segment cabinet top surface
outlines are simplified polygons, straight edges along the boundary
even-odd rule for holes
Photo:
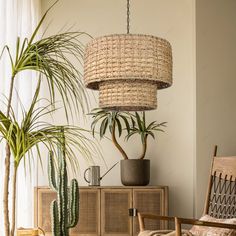
[[[155,185],[150,185],[146,186],[79,186],[79,188],[84,189],[132,189],[130,188],[135,189],[159,189],[157,188],[161,189],[169,187],[167,186],[162,186],[158,185],[154,186]],[[34,187],[37,188],[49,188],[49,186],[36,186],[38,187]]]

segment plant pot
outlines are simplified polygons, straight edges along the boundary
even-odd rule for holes
[[[121,160],[120,167],[121,165],[121,181],[123,185],[128,186],[144,186],[149,184],[150,178],[150,160],[133,159],[130,159],[126,160]]]

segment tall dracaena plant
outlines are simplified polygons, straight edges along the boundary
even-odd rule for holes
[[[102,109],[96,108],[90,113],[88,114],[93,117],[93,121],[91,125],[91,127],[93,135],[95,135],[95,129],[99,122],[100,122],[100,128],[99,135],[100,133],[100,138],[103,138],[108,130],[110,131],[113,143],[120,152],[122,155],[124,159],[128,159],[128,157],[126,153],[119,143],[118,142],[116,137],[116,133],[118,130],[119,138],[122,134],[123,128],[122,129],[122,124],[124,124],[126,128],[126,129],[129,133],[130,127],[129,123],[128,121],[129,117],[128,113],[115,111],[109,111]]]
[[[79,70],[72,64],[71,59],[72,56],[76,58],[80,62],[81,62],[83,51],[83,47],[78,38],[84,33],[78,32],[69,32],[57,34],[49,37],[43,38],[35,42],[35,38],[46,16],[51,8],[49,8],[43,16],[35,30],[30,38],[25,40],[21,43],[19,38],[17,39],[16,46],[16,53],[14,58],[12,55],[10,49],[6,44],[2,52],[7,51],[11,62],[12,72],[10,82],[10,87],[6,115],[5,113],[6,119],[10,118],[11,105],[13,94],[14,83],[17,78],[16,76],[22,71],[29,70],[39,72],[47,82],[50,94],[51,103],[54,104],[56,91],[58,91],[62,99],[64,106],[67,118],[69,117],[68,112],[69,110],[72,114],[74,110],[78,112],[82,110],[84,112],[88,106],[87,97],[86,93],[84,89]],[[11,147],[9,142],[7,142],[6,147],[4,187],[3,199],[4,203],[4,216],[5,236],[9,236],[10,234],[9,212],[8,201],[9,183],[10,169]],[[14,228],[12,234],[14,233]]]
[[[73,150],[74,149],[81,153],[84,158],[91,159],[92,152],[96,152],[96,145],[83,134],[87,131],[77,127],[67,125],[61,126],[54,125],[42,121],[45,115],[49,114],[53,111],[50,104],[46,106],[40,107],[38,98],[40,83],[39,83],[30,107],[28,111],[23,111],[23,118],[20,124],[17,120],[12,109],[11,109],[8,117],[0,111],[0,134],[2,138],[6,140],[10,148],[10,150],[14,160],[14,171],[12,181],[12,222],[10,235],[14,235],[15,223],[16,183],[18,166],[24,158],[30,162],[30,160],[33,156],[33,148],[36,151],[41,163],[41,153],[38,145],[43,144],[49,151],[54,150],[57,145],[61,142],[61,136],[64,135],[66,143],[62,142],[65,147],[65,152],[71,164],[71,166],[75,168],[77,163],[75,154]]]

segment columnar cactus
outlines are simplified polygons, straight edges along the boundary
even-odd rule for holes
[[[53,200],[51,204],[51,213],[52,235],[55,236],[69,236],[69,229],[74,227],[77,225],[79,217],[79,192],[78,183],[76,179],[72,179],[70,188],[67,186],[68,182],[68,178],[67,173],[65,157],[65,141],[63,136],[62,141],[58,147],[58,173],[56,173],[56,168],[55,163],[53,160],[53,152],[49,152],[48,167],[49,184],[52,189],[57,192],[57,199]]]

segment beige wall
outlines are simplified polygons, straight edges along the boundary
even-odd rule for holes
[[[165,134],[160,134],[157,141],[150,140],[147,155],[151,160],[151,184],[156,185],[168,185],[170,189],[170,215],[193,216],[193,194],[196,126],[195,128],[195,92],[196,88],[195,83],[195,0],[136,0],[131,2],[131,32],[138,33],[152,34],[158,36],[168,39],[172,45],[173,49],[174,70],[174,83],[171,88],[159,92],[158,97],[159,106],[157,110],[148,113],[149,120],[168,121],[168,126]],[[48,20],[52,22],[47,33],[55,33],[65,25],[70,26],[75,24],[74,29],[79,29],[88,33],[94,37],[114,33],[124,33],[126,29],[126,0],[61,0],[50,13]],[[120,159],[120,155],[109,141],[102,141],[104,153],[104,158],[108,167]],[[109,176],[104,178],[103,185],[121,185],[118,165]],[[125,145],[129,155],[133,157],[137,156],[140,150],[140,143],[135,140],[133,144]],[[43,185],[47,184],[46,177],[39,171],[39,185]],[[44,12],[48,7],[51,1],[42,0]],[[102,166],[102,173],[106,168],[102,161],[96,160],[96,163]],[[86,164],[81,160],[81,172],[86,168]],[[84,185],[86,184],[81,177],[80,184]],[[58,123],[60,120],[57,115],[56,120]],[[89,123],[84,126],[89,127]],[[84,124],[80,122],[80,126]]]
[[[196,85],[197,89],[197,154],[196,199],[197,216],[201,215],[205,198],[205,193],[213,148],[215,144],[219,145],[219,155],[236,155],[236,127],[235,123],[236,119],[236,105],[235,107],[236,95],[235,91],[236,85],[236,48],[235,44],[236,40],[236,29],[235,25],[236,19],[236,0],[196,0],[196,63],[197,81]]]

